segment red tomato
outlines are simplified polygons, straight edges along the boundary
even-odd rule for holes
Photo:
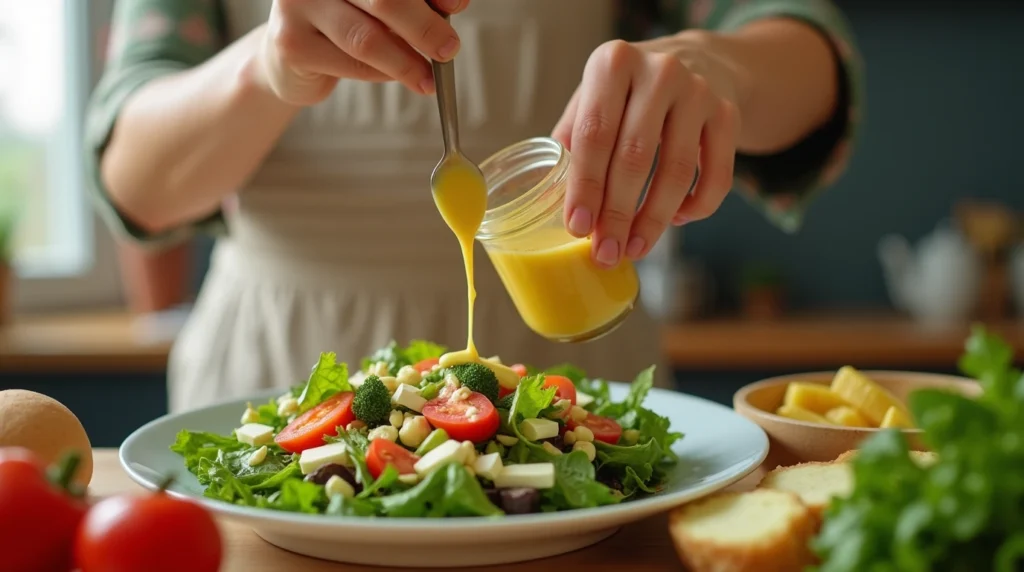
[[[217,525],[211,515],[197,503],[174,498],[162,492],[147,496],[128,495],[105,498],[91,509],[79,529],[75,544],[75,561],[81,572],[179,572],[185,570],[192,572],[217,572],[221,565],[223,553],[222,538]]]
[[[412,367],[421,373],[425,373],[429,371],[436,365],[439,363],[439,358],[428,358],[419,362]]]
[[[499,386],[499,399],[500,399],[515,392],[515,389],[508,389],[503,386]]]
[[[292,453],[300,453],[305,450],[323,445],[323,436],[335,434],[336,428],[340,426],[345,426],[356,418],[351,407],[354,394],[350,392],[343,392],[333,396],[299,416],[281,431],[275,438],[275,442],[283,449]]]
[[[518,374],[520,378],[526,377],[528,372],[526,366],[522,364],[515,364],[510,368]]]
[[[422,409],[422,413],[433,427],[445,430],[450,438],[462,441],[467,440],[477,443],[486,441],[496,434],[500,423],[500,419],[496,409],[487,397],[477,392],[471,392],[467,400],[452,400],[446,395],[427,402]],[[467,413],[470,407],[476,408],[476,413],[472,421]]]
[[[370,473],[376,479],[382,474],[388,465],[394,465],[400,474],[415,474],[414,465],[420,458],[396,443],[378,437],[371,442],[366,454],[366,462]]]
[[[72,568],[75,532],[85,515],[86,505],[46,479],[44,466],[33,453],[21,447],[0,448],[0,539],[1,569],[49,572],[64,572]]]
[[[566,399],[570,401],[572,405],[576,405],[577,395],[575,387],[572,381],[566,377],[558,375],[545,375],[543,387],[555,387],[556,391],[554,400]]]
[[[611,444],[617,444],[623,432],[622,428],[617,422],[612,419],[588,412],[587,418],[579,424],[570,418],[567,425],[571,429],[575,429],[578,425],[582,425],[590,429],[594,434],[596,440]]]

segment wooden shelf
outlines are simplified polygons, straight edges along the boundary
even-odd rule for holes
[[[953,327],[929,328],[904,318],[887,314],[830,314],[788,317],[774,322],[758,322],[735,318],[691,322],[666,327],[662,337],[662,348],[672,365],[682,369],[728,370],[829,368],[844,364],[867,367],[911,367],[935,369],[954,369],[970,331],[969,323]],[[1024,321],[987,324],[1016,348],[1018,356],[1024,355]]]
[[[699,370],[796,370],[849,364],[866,367],[911,367],[933,369],[953,369],[969,333],[969,325],[936,329],[929,329],[905,319],[887,314],[854,314],[829,313],[790,317],[774,322],[756,322],[735,318],[726,318],[691,322],[664,327],[662,348],[671,364],[680,369]],[[171,342],[148,323],[120,309],[89,314],[22,317],[0,329],[0,372],[164,372]],[[1024,320],[989,325],[1024,355]]]
[[[65,372],[88,371],[111,372],[163,372],[166,367],[170,341],[154,334],[145,322],[122,310],[87,314],[17,317],[8,325],[0,327],[0,372]]]

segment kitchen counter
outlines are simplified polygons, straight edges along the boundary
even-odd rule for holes
[[[550,570],[586,570],[592,572],[629,570],[633,572],[676,571],[683,570],[669,537],[666,516],[660,515],[625,527],[609,539],[590,547],[565,555],[520,564],[461,570],[483,570],[489,572],[503,572]],[[342,564],[317,560],[287,552],[271,545],[261,539],[245,525],[219,517],[226,555],[223,572],[293,571],[310,572],[328,571],[369,572],[397,569]],[[95,468],[90,490],[91,496],[104,496],[123,493],[146,494],[145,490],[131,480],[119,464],[116,449],[96,449],[95,454]],[[738,489],[750,488],[760,480],[761,474],[757,471],[732,487]]]

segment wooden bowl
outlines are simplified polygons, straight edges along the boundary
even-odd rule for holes
[[[876,428],[858,428],[827,425],[795,420],[776,415],[774,411],[782,404],[788,383],[794,381],[830,384],[836,372],[824,371],[774,377],[745,386],[735,393],[733,401],[734,409],[742,416],[756,423],[767,433],[770,443],[770,450],[765,467],[787,466],[803,462],[827,462],[850,450],[857,448],[861,441],[881,430]],[[968,378],[938,374],[891,371],[863,371],[865,375],[894,394],[900,400],[906,402],[907,396],[914,390],[925,388],[949,389],[970,397],[979,396],[981,389],[977,382]],[[912,450],[928,450],[922,441],[920,429],[903,429]]]

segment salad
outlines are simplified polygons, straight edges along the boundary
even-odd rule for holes
[[[590,378],[576,367],[564,365],[540,371],[521,365],[512,366],[521,377],[514,387],[503,387],[486,363],[495,359],[441,368],[438,361],[447,348],[429,342],[415,341],[403,348],[393,342],[362,361],[354,373],[332,353],[322,354],[306,382],[270,402],[245,408],[238,428],[228,435],[182,430],[170,449],[183,457],[186,468],[198,478],[207,497],[234,504],[303,513],[374,517],[436,517],[493,516],[579,509],[614,504],[658,491],[665,481],[666,467],[679,462],[671,447],[683,434],[671,431],[668,419],[642,407],[653,382],[653,366],[639,373],[624,400],[613,402],[606,381]]]

